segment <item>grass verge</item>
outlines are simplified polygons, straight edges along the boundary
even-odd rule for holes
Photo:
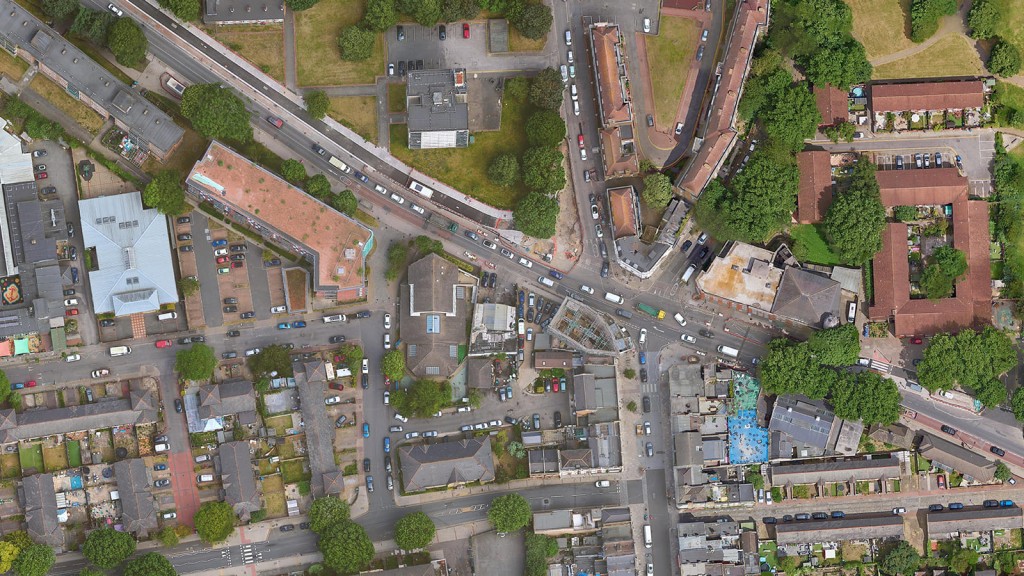
[[[662,16],[659,25],[659,32],[657,36],[644,35],[647,48],[649,69],[654,73],[659,70],[677,70],[678,74],[660,75],[658,81],[652,82],[657,126],[669,126],[674,123],[681,95],[686,84],[692,60],[697,47],[700,31],[698,23],[688,18],[669,16]]]
[[[1000,16],[997,21],[995,29],[996,35],[1008,40],[1024,53],[1024,0],[993,0]]]
[[[281,82],[285,80],[284,34],[282,25],[217,27],[211,31],[215,38],[243,58],[273,78]]]
[[[929,78],[951,76],[966,76],[985,75],[985,69],[971,41],[959,34],[944,37],[924,51],[906,58],[874,68],[873,79],[879,79]]]
[[[385,73],[385,48],[383,34],[378,35],[370,58],[360,62],[343,61],[337,42],[338,35],[344,27],[353,25],[362,19],[365,3],[349,0],[322,0],[311,9],[295,13],[296,53],[301,55],[297,60],[297,82],[304,86],[317,86],[367,84],[373,83],[376,76]]]
[[[28,67],[28,63],[20,58],[13,56],[5,50],[0,50],[0,74],[5,74],[16,82],[23,76]]]
[[[515,27],[509,26],[509,50],[514,53],[523,52],[538,52],[543,51],[547,40],[547,35],[538,40],[533,40],[522,36]]]
[[[406,109],[406,88],[405,84],[388,84],[388,108],[389,112],[404,112]]]
[[[912,0],[845,0],[853,12],[853,36],[863,44],[869,59],[887,55],[914,46],[909,37],[909,8]]]
[[[794,254],[798,259],[811,263],[826,265],[840,264],[839,258],[830,249],[824,238],[823,231],[816,225],[807,224],[794,226],[790,231],[790,236],[794,239],[793,250]]]
[[[370,142],[376,142],[378,133],[376,110],[376,96],[350,96],[348,97],[331,97],[328,115],[355,132]]]
[[[93,110],[67,93],[64,89],[44,76],[37,74],[29,84],[29,88],[47,100],[70,117],[80,125],[94,135],[98,133],[105,120]]]
[[[503,153],[513,153],[518,159],[527,147],[526,135],[523,128],[528,117],[534,110],[524,99],[510,98],[507,93],[503,103],[501,131],[474,133],[475,142],[461,149],[409,150],[407,125],[391,125],[391,153],[402,161],[464,193],[495,207],[510,209],[528,192],[521,183],[512,188],[502,188],[492,183],[487,176],[487,169],[493,159]]]

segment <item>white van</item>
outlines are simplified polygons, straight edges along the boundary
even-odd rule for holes
[[[624,298],[621,296],[610,292],[606,292],[605,297],[604,295],[605,300],[618,304],[624,304]]]
[[[682,283],[687,284],[693,275],[696,270],[696,266],[692,263],[686,270],[681,278]]]
[[[197,483],[206,483],[214,481],[214,476],[211,474],[201,474],[197,476]]]
[[[550,287],[554,287],[554,281],[549,278],[545,276],[540,276],[539,278],[538,276],[538,281],[542,284],[550,288]]]
[[[157,315],[157,319],[160,321],[172,320],[177,318],[177,312],[168,312]]]
[[[847,304],[847,319],[849,323],[854,323],[856,318],[857,305],[856,301],[853,301]]]
[[[343,313],[338,315],[326,316],[322,319],[324,323],[341,322],[345,322],[347,318]]]
[[[132,350],[129,346],[116,346],[110,348],[109,352],[112,357],[116,357],[131,354]]]
[[[165,452],[169,451],[169,444],[167,443],[157,443],[154,447],[154,451],[159,453],[161,452]]]
[[[737,349],[724,345],[720,345],[717,349],[719,353],[720,353],[733,358],[737,358],[739,353]]]
[[[644,543],[646,548],[652,548],[652,534],[651,525],[645,524],[643,529],[644,531]]]

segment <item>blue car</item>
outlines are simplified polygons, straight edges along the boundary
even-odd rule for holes
[[[520,290],[518,294],[518,300],[519,304],[523,304],[525,300],[525,294],[523,290]]]
[[[1011,500],[1003,500],[999,502],[1000,507],[1006,508],[1014,506],[1014,502]]]
[[[364,438],[368,438],[370,435],[370,431],[369,424],[365,422],[362,426],[362,433]]]
[[[160,471],[167,470],[167,465],[165,464],[159,463],[161,464],[155,464],[152,468],[156,471]]]
[[[385,436],[384,441],[384,452],[386,453],[390,453],[390,438]]]
[[[24,383],[12,383],[11,386],[11,390],[16,390],[23,389],[24,387]]]
[[[639,361],[641,365],[647,364],[646,363],[646,356],[645,352],[640,352],[639,355]]]
[[[292,326],[287,322],[282,322],[284,323],[279,323],[277,326],[278,329],[288,329]]]
[[[224,246],[228,243],[226,239],[219,239],[221,240],[216,240],[211,243],[211,244],[214,248]]]
[[[296,322],[292,322],[291,327],[294,328],[302,328],[306,327],[306,322],[304,321],[294,321]]]

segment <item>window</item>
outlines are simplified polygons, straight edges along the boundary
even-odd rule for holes
[[[410,357],[415,357],[417,354],[417,345],[415,344],[411,344],[411,343],[407,345],[407,355]]]
[[[440,316],[436,314],[426,315],[426,334],[440,334]]]
[[[440,375],[440,368],[436,366],[429,366],[425,368],[425,374],[430,375],[437,376],[435,375]]]
[[[449,354],[451,358],[457,358],[458,352],[458,346],[456,345],[450,345]]]

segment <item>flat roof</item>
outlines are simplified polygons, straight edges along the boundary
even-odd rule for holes
[[[449,133],[443,139],[449,147],[464,147],[468,145],[468,133],[469,123],[467,98],[466,73],[464,69],[440,69],[409,72],[406,81],[407,122],[410,135],[431,132]],[[411,135],[409,144],[411,148],[436,148],[430,137],[425,140],[421,134],[413,141]]]
[[[232,22],[251,22],[255,23],[269,21],[279,21],[284,19],[284,2],[280,0],[204,0],[205,8],[202,21],[209,23]]]
[[[697,277],[697,284],[702,291],[769,312],[775,300],[777,290],[784,271],[772,265],[773,253],[755,246],[735,241],[727,254],[715,258],[707,271]]]
[[[369,228],[324,204],[267,170],[255,164],[217,141],[213,141],[205,154],[195,165],[188,178],[188,183],[205,192],[210,199],[241,214],[249,220],[250,225],[265,223],[287,237],[278,238],[282,245],[312,259],[314,266],[314,289],[346,291],[355,290],[363,291],[365,284],[365,253],[371,245],[374,235]]]
[[[129,128],[130,133],[157,150],[163,155],[169,152],[182,138],[184,131],[168,116],[153,104],[121,82],[113,75],[18,4],[12,0],[0,0],[0,11],[5,15],[0,20],[0,37],[38,60],[68,83],[68,92],[72,94],[79,93],[87,97]]]

